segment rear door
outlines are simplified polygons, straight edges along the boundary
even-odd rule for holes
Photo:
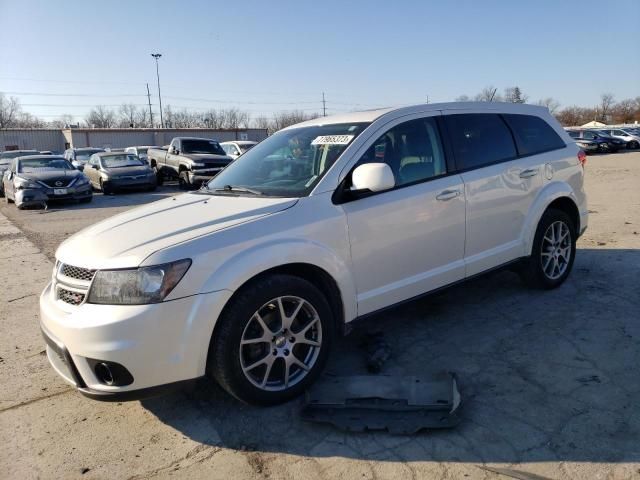
[[[466,277],[471,276],[519,257],[523,255],[523,230],[525,218],[542,185],[544,159],[537,155],[519,157],[514,136],[505,118],[497,113],[459,113],[445,115],[445,122],[452,144],[457,168],[461,173],[464,184],[466,203],[466,231],[465,254]]]

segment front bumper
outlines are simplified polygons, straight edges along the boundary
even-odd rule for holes
[[[120,178],[114,177],[103,181],[103,184],[107,187],[115,189],[125,189],[146,188],[156,186],[157,182],[155,174],[147,176],[142,176],[135,178]]]
[[[92,194],[91,183],[77,187],[73,187],[56,190],[64,190],[65,193],[56,193],[54,188],[40,188],[34,189],[28,188],[15,191],[15,203],[18,205],[40,205],[47,202],[62,200],[81,200],[91,198]]]
[[[40,323],[47,345],[47,356],[54,370],[82,393],[93,398],[104,400],[136,399],[154,395],[204,376],[210,340],[216,320],[232,292],[224,291],[196,295],[157,304],[123,306],[82,304],[77,307],[56,299],[50,283],[40,296]],[[126,386],[107,385],[101,381],[93,367],[96,361],[117,363],[125,367],[134,379]]]
[[[201,184],[209,181],[217,175],[221,170],[222,172],[223,167],[218,167],[220,168],[215,168],[200,170],[189,171],[189,177],[190,183],[195,184]]]

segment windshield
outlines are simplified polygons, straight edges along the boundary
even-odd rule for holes
[[[0,153],[0,158],[3,159],[12,159],[20,156],[24,156],[37,154],[41,153],[39,151],[31,150],[18,150],[14,151],[7,151]]]
[[[211,140],[204,140],[192,139],[190,140],[182,140],[181,144],[182,148],[182,153],[187,154],[211,154],[226,155],[225,151],[221,147],[218,142]]]
[[[139,155],[143,154],[147,154],[148,148],[149,147],[139,147],[138,146],[137,151]]]
[[[120,155],[116,155],[102,156],[101,161],[104,168],[115,168],[137,166],[141,166],[146,165],[138,159],[139,158],[132,154],[122,154]]]
[[[18,160],[18,173],[35,173],[44,171],[59,170],[74,170],[74,167],[66,160],[62,158],[38,158],[34,159]]]
[[[239,145],[240,149],[242,152],[243,153],[247,151],[256,145],[254,144],[241,144],[243,145]]]
[[[94,150],[88,150],[76,151],[75,154],[75,159],[78,161],[84,161],[84,162],[88,161],[89,157],[94,154],[99,152],[103,152],[105,150],[100,149],[96,149]]]
[[[271,196],[299,197],[308,195],[323,176],[348,146],[368,125],[363,123],[355,124],[339,124],[307,127],[283,130],[268,138],[237,159],[207,184],[207,190],[224,189],[230,187],[247,188]]]

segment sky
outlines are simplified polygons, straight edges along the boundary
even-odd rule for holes
[[[71,1],[0,0],[0,92],[17,97],[26,111],[51,121],[68,112],[82,119],[93,105],[147,104],[146,83],[151,88],[153,108],[157,115],[157,89],[155,63],[150,53],[162,53],[159,64],[163,106],[192,110],[238,107],[256,116],[294,109],[322,113],[322,97],[325,93],[327,114],[385,106],[450,101],[463,94],[472,96],[490,84],[501,90],[517,84],[532,103],[544,97],[554,97],[563,105],[595,106],[603,92],[613,93],[617,100],[640,96],[640,0],[593,1],[397,0],[390,2],[358,1],[252,1]]]

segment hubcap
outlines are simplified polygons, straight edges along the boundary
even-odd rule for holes
[[[568,267],[571,256],[572,243],[571,234],[567,224],[561,221],[556,221],[551,224],[546,231],[543,238],[541,250],[541,263],[543,271],[546,277],[552,280],[558,279],[564,274]]]
[[[308,301],[296,296],[282,296],[271,300],[258,309],[249,320],[242,334],[239,351],[241,368],[245,376],[254,386],[267,391],[279,391],[287,389],[300,382],[308,373],[317,361],[322,343],[322,325],[318,313]]]

